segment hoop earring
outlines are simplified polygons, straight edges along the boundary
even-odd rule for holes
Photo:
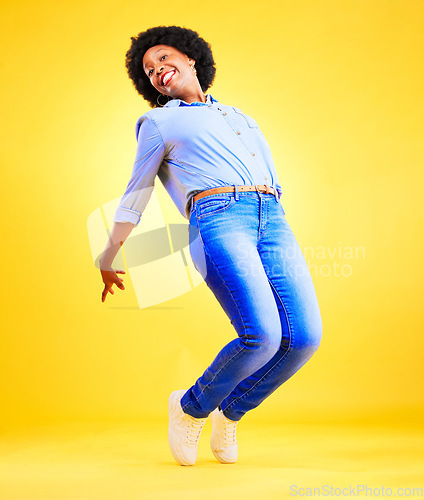
[[[169,100],[169,96],[167,100],[164,104],[163,104],[159,102],[159,100],[161,96],[165,97],[165,95],[163,94],[159,94],[156,101],[158,105],[163,107],[164,105],[168,103],[170,99]]]

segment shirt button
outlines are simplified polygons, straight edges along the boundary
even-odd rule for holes
[[[221,111],[221,108],[216,108],[220,111]]]
[[[252,153],[252,156],[255,156],[255,153]]]
[[[237,131],[237,134],[240,135],[242,133],[239,131]]]
[[[223,116],[226,116],[228,114],[225,112],[224,111]]]

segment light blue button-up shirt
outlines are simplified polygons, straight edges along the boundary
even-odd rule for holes
[[[179,99],[172,99],[163,107],[150,110],[139,118],[136,125],[136,135],[138,142],[135,161],[131,177],[114,217],[114,222],[130,222],[137,226],[154,188],[154,182],[157,175],[182,215],[188,219],[191,199],[195,192],[217,187],[236,185],[266,185],[274,187],[281,197],[281,189],[269,145],[255,120],[235,107],[221,104],[208,93],[205,103],[199,102],[187,103]]]

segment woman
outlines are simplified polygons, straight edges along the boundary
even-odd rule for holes
[[[256,407],[300,368],[315,352],[321,340],[322,323],[314,286],[305,260],[288,223],[280,201],[281,189],[269,147],[256,122],[237,108],[222,104],[209,94],[205,95],[215,76],[215,65],[210,47],[195,31],[175,26],[159,26],[141,33],[133,39],[126,56],[126,67],[137,90],[153,107],[137,121],[138,147],[132,175],[114,218],[114,224],[100,263],[104,285],[102,301],[113,291],[113,284],[123,290],[123,281],[111,265],[120,246],[138,223],[152,192],[157,174],[182,214],[189,220],[191,256],[196,267],[225,311],[236,331],[237,337],[225,346],[190,389],[174,391],[169,398],[169,444],[175,460],[182,465],[195,465],[199,438],[206,419],[210,415],[212,424],[211,449],[220,463],[235,463],[238,455],[236,426],[245,413]]]

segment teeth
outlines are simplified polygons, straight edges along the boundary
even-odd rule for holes
[[[163,85],[166,86],[172,76],[173,76],[174,72],[173,70],[172,72],[168,73],[163,80]]]

